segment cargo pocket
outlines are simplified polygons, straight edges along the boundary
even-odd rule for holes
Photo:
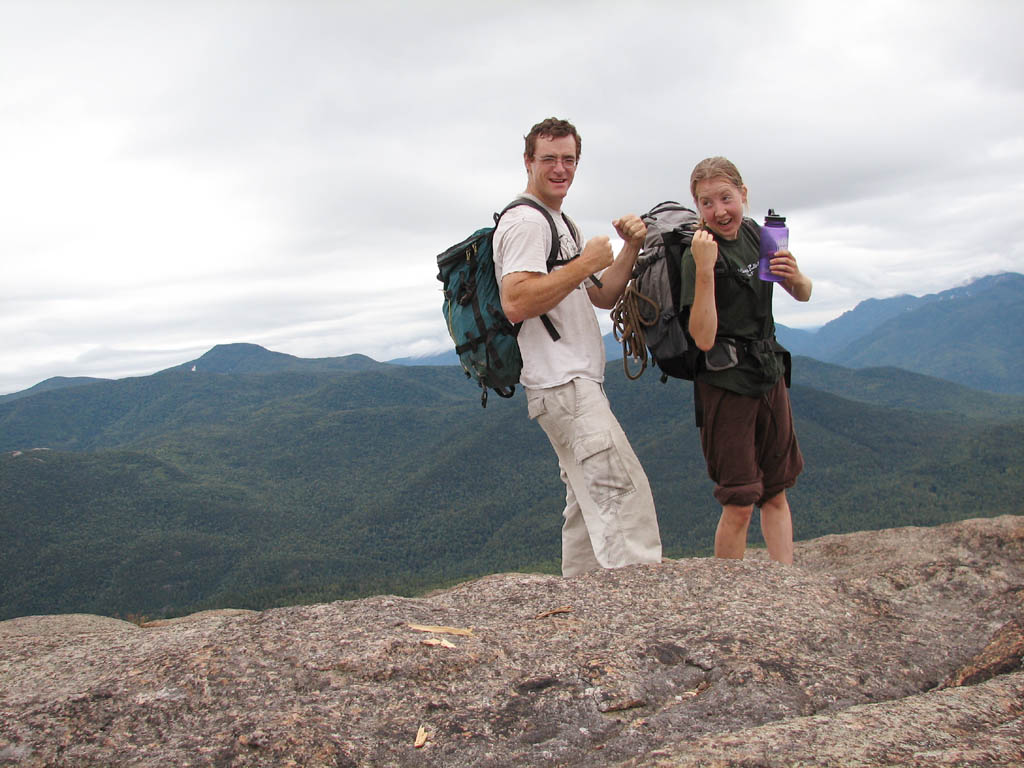
[[[535,420],[539,417],[547,413],[547,409],[544,396],[541,394],[531,396],[528,392],[527,399],[528,419]]]
[[[601,432],[579,437],[573,444],[572,449],[576,462],[580,465],[587,488],[592,499],[599,505],[633,491],[634,485],[626,470],[621,458],[609,432]]]

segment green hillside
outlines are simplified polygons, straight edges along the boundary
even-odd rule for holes
[[[116,615],[170,616],[213,606],[259,607],[391,592],[408,594],[490,572],[558,569],[560,514],[565,498],[554,455],[539,427],[527,421],[523,395],[479,407],[478,390],[454,367],[358,366],[350,369],[225,374],[180,367],[151,376],[45,391],[0,405],[0,616],[79,611]],[[798,358],[792,397],[807,468],[792,496],[797,537],[904,524],[929,524],[1004,511],[1017,502],[1024,463],[1024,398],[986,394],[903,371],[850,370]],[[662,385],[652,373],[627,382],[619,363],[609,363],[608,394],[652,481],[667,555],[708,554],[718,513],[693,425],[692,385],[674,380]]]
[[[793,376],[807,386],[859,402],[896,408],[927,412],[938,412],[999,421],[1010,419],[1024,419],[1024,398],[1018,395],[998,394],[982,391],[949,381],[895,367],[872,367],[853,369],[808,358],[794,358],[797,372]]]

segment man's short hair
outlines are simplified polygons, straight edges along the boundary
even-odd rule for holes
[[[535,151],[537,137],[544,137],[553,139],[568,136],[574,136],[576,147],[576,158],[579,159],[581,151],[581,139],[575,127],[568,121],[552,117],[544,120],[534,125],[525,137],[525,154],[527,158],[533,159]]]

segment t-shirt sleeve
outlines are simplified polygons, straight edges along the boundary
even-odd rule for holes
[[[500,266],[501,277],[516,272],[528,272],[547,273],[547,243],[550,236],[550,229],[545,222],[537,222],[525,217],[512,222],[507,226],[501,227],[495,232],[496,241],[494,245]]]

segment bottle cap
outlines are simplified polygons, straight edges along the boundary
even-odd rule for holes
[[[786,219],[785,216],[777,215],[774,209],[770,208],[766,217],[765,218],[765,226],[785,226]]]

